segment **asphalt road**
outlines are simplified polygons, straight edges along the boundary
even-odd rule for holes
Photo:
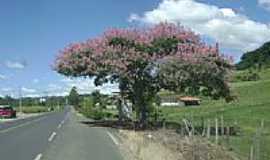
[[[0,123],[0,160],[76,160],[107,160],[120,160],[122,159],[115,143],[107,130],[88,127],[79,123],[83,119],[74,112],[67,108],[66,111],[51,113],[39,116],[7,123]]]

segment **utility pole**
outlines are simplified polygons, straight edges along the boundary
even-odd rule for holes
[[[48,95],[48,91],[45,91],[43,92],[44,96],[44,101],[45,107],[49,107],[47,105]]]
[[[19,90],[19,108],[21,114],[22,112],[22,87],[20,85]]]
[[[83,103],[85,109],[86,107],[86,99],[88,98],[84,97],[83,98]]]
[[[66,106],[70,104],[69,103],[67,96],[65,99],[65,102]]]

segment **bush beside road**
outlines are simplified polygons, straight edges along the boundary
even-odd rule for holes
[[[101,110],[102,109],[90,108],[91,109],[83,108],[77,108],[78,112],[79,112],[85,116],[85,117],[96,120],[109,119],[115,119],[118,114],[116,110],[103,109]]]
[[[35,106],[31,107],[22,107],[22,112],[27,114],[28,113],[37,113],[48,112],[48,108],[47,107],[39,106]],[[20,108],[18,106],[16,109],[17,112],[20,112]]]
[[[40,106],[23,106],[22,108],[22,112],[26,114],[31,113],[38,113],[49,112],[63,109],[63,107],[59,106],[60,107],[53,106],[55,107]],[[17,112],[20,112],[20,108],[18,107],[15,108]]]

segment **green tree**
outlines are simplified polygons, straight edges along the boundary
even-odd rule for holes
[[[116,28],[107,31],[100,36],[80,43],[72,44],[64,49],[56,60],[55,68],[59,73],[67,76],[80,77],[88,77],[93,78],[96,86],[108,83],[118,83],[121,95],[126,97],[133,105],[139,119],[141,126],[145,126],[152,109],[151,105],[156,94],[162,89],[166,89],[176,91],[183,91],[188,93],[197,94],[202,91],[206,96],[217,98],[227,98],[230,94],[229,85],[227,85],[227,75],[232,68],[230,62],[219,53],[218,45],[214,46],[209,46],[202,42],[199,36],[192,32],[178,25],[165,23],[163,23],[149,27],[121,29]],[[175,71],[179,72],[176,76]],[[178,64],[184,64],[179,67]],[[180,71],[175,69],[181,69]]]
[[[95,106],[98,102],[100,105],[102,98],[102,96],[98,90],[95,91],[91,93],[93,94],[91,94],[93,98],[93,103]]]
[[[79,103],[79,95],[77,91],[77,88],[75,87],[73,87],[70,92],[69,97],[68,95],[69,104],[74,106],[78,107]]]

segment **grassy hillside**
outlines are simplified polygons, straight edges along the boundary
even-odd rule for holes
[[[259,136],[260,142],[260,157],[266,159],[270,159],[270,70],[265,70],[260,73],[261,80],[257,81],[250,82],[239,82],[231,84],[233,91],[238,97],[238,101],[231,103],[226,103],[222,100],[216,101],[208,100],[204,100],[202,105],[199,107],[179,108],[175,107],[171,108],[170,107],[162,108],[162,112],[167,119],[170,120],[179,122],[182,118],[187,117],[191,117],[195,121],[201,121],[201,119],[210,119],[219,118],[223,116],[226,123],[231,124],[237,123],[241,130],[241,135],[233,137],[231,137],[228,146],[233,149],[233,151],[244,156],[249,156],[250,146],[254,143],[255,135],[258,129],[261,125],[262,121],[264,122],[264,127],[262,135]],[[268,157],[263,157],[268,153]]]

